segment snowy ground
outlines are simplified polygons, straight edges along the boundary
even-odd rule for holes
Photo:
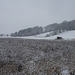
[[[16,37],[18,38],[31,39],[43,39],[50,40],[48,39],[52,40],[57,38],[58,37],[62,37],[63,39],[67,39],[72,40],[70,39],[75,39],[75,30],[71,30],[73,31],[68,31],[61,33],[60,34],[48,37],[46,37],[46,35],[52,33],[50,32],[44,33],[39,35],[33,36],[21,37]]]
[[[68,31],[61,33],[58,35],[51,36],[50,39],[54,39],[59,36],[60,37],[64,38],[65,39],[75,39],[75,30],[71,31]]]
[[[73,31],[68,31],[61,33],[57,35],[49,36],[51,37],[46,37],[46,35],[52,33],[50,32],[45,33],[38,35],[31,36],[21,37],[0,37],[3,38],[17,38],[30,39],[40,39],[53,40],[57,38],[58,37],[62,37],[64,39],[69,39],[67,40],[75,39],[75,30],[71,30]]]

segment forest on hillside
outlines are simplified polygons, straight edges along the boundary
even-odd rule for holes
[[[73,21],[64,21],[61,23],[56,23],[48,25],[44,27],[35,26],[35,27],[24,29],[17,31],[19,32],[11,33],[11,36],[30,36],[39,34],[47,32],[54,31],[55,32],[59,30],[60,32],[62,30],[63,31],[67,30],[65,31],[74,30],[75,30],[75,20],[71,20]]]

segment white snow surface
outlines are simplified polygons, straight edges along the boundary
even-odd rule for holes
[[[56,39],[56,37],[62,37],[64,39],[75,39],[75,30],[70,30],[72,31],[67,31],[59,34],[57,35],[51,36],[50,39]]]
[[[75,30],[70,30],[72,31],[68,31],[58,34],[59,35],[55,35],[48,37],[46,37],[46,35],[52,33],[50,32],[49,32],[37,35],[32,36],[20,37],[3,37],[4,38],[17,38],[30,39],[40,39],[53,40],[57,38],[58,37],[62,37],[64,39],[69,39],[67,40],[75,39]],[[2,38],[2,37],[1,37],[1,38]]]
[[[32,39],[43,39],[52,40],[57,38],[58,37],[62,37],[64,39],[69,39],[67,40],[75,39],[75,30],[70,30],[72,31],[68,31],[58,34],[59,35],[54,35],[49,37],[45,37],[46,35],[52,33],[50,32],[44,33],[39,35],[33,36],[21,37],[18,38]]]
[[[46,35],[51,33],[52,31],[51,32],[47,32],[42,34],[36,35],[36,37],[43,37],[41,38],[46,37]]]

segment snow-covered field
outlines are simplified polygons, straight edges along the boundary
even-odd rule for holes
[[[52,32],[47,32],[42,34],[31,36],[19,37],[12,37],[8,36],[10,37],[4,37],[6,36],[0,38],[17,38],[30,39],[40,39],[53,40],[57,38],[58,37],[62,37],[64,39],[69,39],[67,40],[75,39],[75,30],[70,30],[72,31],[68,31],[61,33],[60,34],[47,37],[45,36],[48,35]]]
[[[38,37],[42,38],[47,37],[45,36],[51,33],[52,32],[48,32],[38,35],[35,36]]]
[[[46,37],[46,35],[52,33],[50,32],[44,33],[39,35],[33,36],[21,37],[15,37],[18,38],[31,39],[43,39],[50,40],[48,39],[52,40],[57,38],[58,37],[62,37],[63,39],[67,39],[72,40],[70,39],[75,39],[75,30],[71,30],[73,31],[68,31],[61,33],[57,35],[49,36],[51,37]]]
[[[56,39],[56,37],[61,37],[65,39],[75,39],[75,30],[71,30],[73,31],[68,31],[61,33],[57,35],[51,36],[50,39]],[[48,36],[48,38],[49,38],[49,37]]]

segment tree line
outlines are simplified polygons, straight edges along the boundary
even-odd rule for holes
[[[62,31],[60,30],[66,31],[64,30],[68,31],[71,30],[75,30],[75,20],[71,20],[73,21],[64,21],[61,23],[56,23],[45,26],[44,28],[42,27],[37,26],[30,28],[19,30],[18,32],[12,33],[11,32],[11,36],[30,36],[39,34],[52,31],[58,31],[56,30]]]

